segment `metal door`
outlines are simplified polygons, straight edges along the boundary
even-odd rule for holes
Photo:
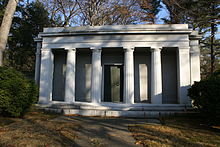
[[[104,87],[104,101],[109,102],[122,102],[123,98],[122,99],[123,93],[123,66],[121,65],[105,65],[104,68]]]

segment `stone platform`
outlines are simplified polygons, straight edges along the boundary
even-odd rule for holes
[[[140,104],[142,103],[136,104],[132,104],[132,105],[120,103],[100,103],[98,104],[81,102],[77,102],[70,104],[62,102],[54,102],[47,105],[38,105],[40,108],[46,111],[56,113],[61,113],[67,115],[72,115],[91,116],[112,117],[127,117],[148,118],[156,118],[174,115],[181,115],[189,113],[192,113],[192,108],[190,105],[172,104]]]

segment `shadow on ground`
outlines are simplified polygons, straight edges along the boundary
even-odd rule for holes
[[[64,147],[68,147],[72,146],[77,147],[103,147],[101,146],[110,147],[115,147],[126,146],[126,147],[141,146],[137,144],[136,145],[131,133],[128,129],[128,125],[144,124],[148,121],[145,119],[139,119],[117,118],[86,117],[76,116],[72,116],[54,115],[45,113],[41,111],[34,110],[26,115],[24,118],[10,118],[0,117],[0,146],[14,146],[23,147],[27,146]]]
[[[61,116],[54,119],[53,120],[53,121],[62,122],[71,122],[75,124],[80,124],[81,128],[75,132],[77,136],[77,138],[75,141],[78,145],[83,146],[119,146],[123,146],[130,147],[135,146],[139,146],[141,145],[136,144],[134,139],[132,136],[131,132],[128,130],[128,126],[133,125],[139,124],[143,124],[148,122],[149,121],[145,119],[113,118],[92,117],[71,116]]]

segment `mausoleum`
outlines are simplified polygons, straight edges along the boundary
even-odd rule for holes
[[[66,114],[75,114],[91,116],[123,116],[146,117],[150,115],[157,115],[169,113],[186,111],[191,108],[191,102],[187,94],[187,90],[194,82],[200,80],[200,56],[199,41],[200,37],[197,32],[190,29],[187,24],[148,24],[144,25],[93,26],[73,27],[45,28],[35,40],[37,42],[36,61],[35,79],[39,86],[40,91],[39,98],[39,104],[46,109],[53,111],[62,112]]]

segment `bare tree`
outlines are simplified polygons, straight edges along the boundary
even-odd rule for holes
[[[92,26],[101,25],[105,24],[105,20],[106,22],[108,15],[109,17],[109,9],[107,3],[109,2],[106,0],[77,0],[77,3],[79,7],[80,11],[79,15],[82,25],[88,25]]]
[[[43,3],[45,3],[44,4],[48,11],[50,16],[50,18],[54,26],[83,26],[87,25],[92,26],[109,25],[113,25],[115,24],[120,25],[124,25],[129,24],[141,22],[143,17],[148,17],[146,16],[151,14],[147,13],[143,13],[142,8],[140,8],[140,1],[144,1],[142,0],[110,0],[112,1],[106,0],[38,0]],[[153,0],[151,0],[152,2],[153,4]]]
[[[140,22],[140,20],[141,16],[142,16],[140,12],[140,8],[137,0],[116,0],[114,4],[113,2],[113,8],[114,8],[113,12],[111,16],[110,22],[112,22],[112,24],[116,24],[123,25],[131,24]]]
[[[7,5],[6,8],[3,19],[1,24],[0,31],[0,66],[3,66],[3,53],[6,47],[7,42],[9,33],[11,26],[13,18],[17,5],[19,1],[20,0],[9,0]]]
[[[143,20],[145,22],[152,23],[152,24],[156,23],[157,15],[162,7],[160,3],[161,3],[161,0],[137,0],[138,3],[140,7],[140,12],[141,20]]]
[[[76,2],[76,0],[38,0],[44,4],[49,13],[49,16],[52,23],[56,26],[71,26],[71,25],[76,23],[75,20],[75,18],[77,14],[78,10],[78,6]]]
[[[137,5],[138,7],[136,0],[110,0],[112,1],[104,0],[77,0],[77,5],[78,3],[80,11],[79,13],[79,17],[82,25],[88,25],[92,26],[101,25],[123,24],[130,24],[138,20],[139,16],[138,14],[137,16]]]

